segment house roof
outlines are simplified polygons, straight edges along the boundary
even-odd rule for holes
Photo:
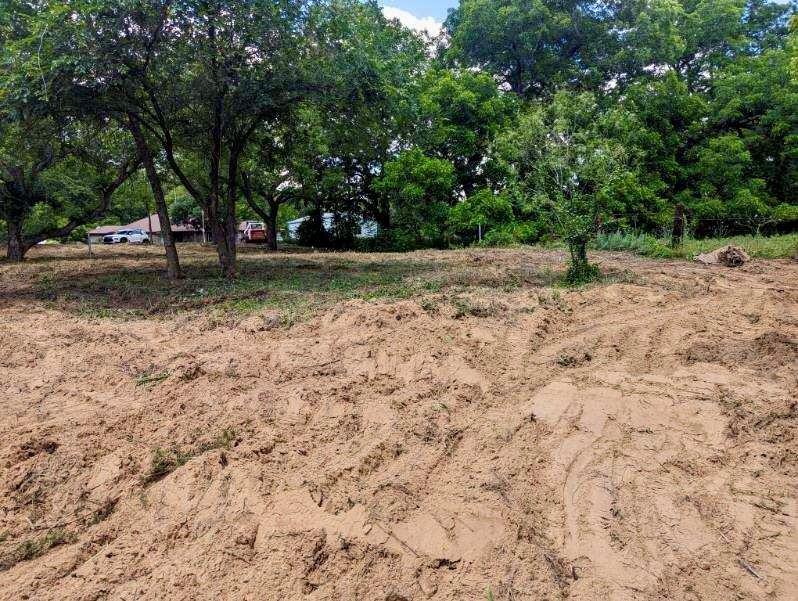
[[[89,231],[88,234],[93,235],[102,235],[111,234],[124,227],[120,225],[102,225],[104,226],[99,226]]]
[[[143,218],[123,226],[118,227],[117,229],[142,229],[149,232],[150,222],[147,217],[143,217]],[[172,224],[171,228],[173,232],[192,232],[197,231],[194,227],[189,224]],[[152,231],[154,233],[160,233],[161,229],[159,217],[156,213],[151,215]]]

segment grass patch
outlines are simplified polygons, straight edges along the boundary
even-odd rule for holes
[[[570,264],[563,276],[562,284],[568,287],[578,287],[601,280],[602,275],[598,266],[592,263],[585,262],[577,264]]]
[[[40,284],[43,296],[52,288],[58,289],[58,304],[88,318],[135,319],[161,315],[168,316],[188,312],[205,313],[216,324],[230,323],[241,317],[267,309],[277,311],[281,317],[280,326],[287,327],[309,319],[337,303],[352,299],[371,301],[397,301],[453,289],[489,288],[510,291],[530,284],[516,268],[498,269],[494,266],[453,263],[399,256],[343,258],[332,253],[264,255],[243,253],[239,261],[237,279],[230,280],[220,277],[214,255],[187,251],[182,258],[186,279],[171,283],[164,277],[160,257],[147,257],[139,264],[93,263],[94,269],[74,274],[67,272],[59,273]],[[153,384],[169,375],[164,372],[146,374],[136,379],[139,386]]]
[[[51,273],[45,273],[40,275],[37,283],[35,287],[35,293],[34,295],[37,300],[50,301],[55,301],[58,297],[58,291],[56,281]]]
[[[44,555],[52,549],[59,546],[74,543],[77,539],[77,535],[62,528],[56,528],[50,530],[40,537],[29,539],[22,542],[8,554],[8,556],[0,560],[0,570],[9,568],[18,563],[35,559]]]
[[[85,317],[130,319],[212,309],[221,321],[242,316],[265,309],[278,310],[284,318],[282,325],[287,326],[306,319],[336,303],[351,299],[378,300],[397,300],[409,298],[420,293],[439,290],[443,284],[429,278],[440,267],[430,261],[389,260],[381,261],[353,261],[327,255],[298,255],[248,256],[244,254],[239,261],[239,276],[231,281],[219,276],[218,267],[210,256],[187,256],[183,264],[186,278],[177,282],[169,282],[154,259],[139,267],[108,267],[105,273],[86,273],[79,276],[51,278],[39,286],[37,296],[50,298],[49,290],[59,289],[58,301]]]
[[[772,259],[779,258],[790,258],[798,252],[798,233],[765,237],[753,235],[702,239],[685,238],[682,244],[674,248],[670,246],[668,241],[647,234],[625,233],[612,233],[610,234],[600,234],[595,241],[595,248],[599,250],[616,251],[626,251],[654,258],[679,258],[692,259],[697,255],[730,244],[742,247],[751,257]]]
[[[677,249],[679,256],[690,258],[702,253],[711,251],[719,247],[731,244],[742,247],[751,257],[768,259],[791,258],[798,252],[798,233],[782,235],[766,237],[762,236],[739,236],[727,238],[713,238],[701,240],[686,239],[681,247]]]
[[[450,302],[455,310],[454,319],[461,319],[466,316],[483,317],[489,317],[499,314],[502,308],[499,304],[493,301],[488,302],[479,300],[474,300],[462,297],[453,297]]]
[[[186,463],[194,456],[192,452],[184,452],[175,446],[169,449],[156,448],[153,452],[150,468],[146,474],[141,479],[142,485],[146,486],[162,479],[172,472]]]
[[[53,298],[52,291],[58,291],[53,303],[59,308],[93,319],[137,319],[191,314],[205,319],[203,327],[225,326],[234,324],[247,315],[270,309],[280,315],[279,327],[288,327],[308,320],[341,302],[353,299],[390,302],[436,294],[470,297],[473,290],[479,296],[487,290],[508,293],[521,288],[580,285],[585,282],[584,274],[572,275],[566,284],[562,279],[562,270],[547,259],[503,264],[488,257],[455,251],[445,254],[374,255],[350,253],[291,253],[269,254],[253,250],[240,253],[237,279],[220,278],[215,254],[207,248],[187,245],[180,248],[185,279],[173,283],[164,277],[162,258],[154,249],[101,249],[108,257],[89,260],[82,257],[54,257],[46,264],[47,274],[38,273],[30,278],[31,286],[20,285],[22,291],[32,297]],[[138,386],[154,385],[169,375],[159,369],[136,377]],[[482,316],[495,313],[495,308],[487,307],[486,311],[462,306],[461,314]],[[629,249],[631,243],[617,235],[606,247]],[[638,237],[635,247],[639,252],[648,239]]]
[[[135,375],[135,383],[137,387],[157,383],[162,381],[168,378],[170,374],[169,371],[154,372],[154,371],[148,370]]]
[[[149,470],[141,478],[142,485],[147,486],[161,480],[169,474],[185,464],[191,459],[211,450],[222,449],[230,449],[238,439],[236,431],[231,428],[227,428],[209,441],[203,442],[191,449],[183,450],[176,446],[167,449],[157,448],[153,451]]]
[[[225,428],[222,432],[209,442],[201,443],[198,448],[198,454],[212,450],[221,449],[230,449],[238,439],[236,430],[229,428]]]

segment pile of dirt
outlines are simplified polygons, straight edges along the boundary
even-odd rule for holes
[[[716,264],[720,264],[729,267],[738,267],[749,261],[750,258],[743,248],[733,245],[728,245],[707,253],[703,253],[696,256],[695,260],[703,264],[711,265]]]
[[[750,340],[725,339],[727,340],[702,339],[692,343],[683,354],[687,364],[699,362],[710,363],[720,363],[727,366],[743,369],[753,366],[766,369],[781,367],[787,365],[794,365],[798,363],[798,339],[793,339],[787,334],[777,331],[767,331]]]
[[[798,270],[786,262],[761,262],[758,269],[713,273],[693,264],[652,262],[606,255],[604,268],[636,272],[636,281],[562,292],[533,284],[472,290],[467,297],[446,290],[399,302],[347,301],[305,323],[284,327],[272,311],[236,323],[178,317],[158,321],[97,319],[65,313],[51,303],[7,303],[0,311],[0,412],[0,599],[341,599],[410,600],[789,599],[798,587],[797,421]],[[466,260],[521,269],[531,257],[521,251],[471,251]],[[462,255],[437,253],[442,263]]]

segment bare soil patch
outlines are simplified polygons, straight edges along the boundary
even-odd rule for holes
[[[578,291],[550,287],[563,266],[563,254],[528,249],[422,252],[405,255],[244,253],[241,281],[229,286],[215,278],[210,251],[194,246],[183,252],[189,279],[173,287],[161,279],[158,248],[101,248],[93,261],[74,248],[35,249],[24,266],[0,264],[0,599],[338,599],[415,600],[792,599],[798,587],[798,408],[798,268],[794,262],[754,260],[734,270],[685,262],[655,262],[615,253],[597,255],[610,280]]]

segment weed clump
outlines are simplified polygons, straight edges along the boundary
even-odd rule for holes
[[[452,305],[455,310],[454,319],[461,319],[466,316],[483,317],[487,317],[494,316],[500,313],[501,309],[500,305],[494,301],[486,302],[459,297],[456,297],[450,300]]]
[[[141,478],[142,485],[146,486],[158,481],[185,464],[194,457],[209,451],[219,449],[229,449],[237,442],[238,438],[235,430],[231,428],[226,428],[212,440],[199,444],[194,448],[185,451],[176,446],[167,449],[157,448],[153,451],[150,468]]]
[[[597,281],[601,279],[601,272],[599,268],[596,264],[585,261],[586,262],[577,262],[570,264],[563,277],[563,284],[570,287],[579,287]]]
[[[193,455],[189,452],[184,452],[176,447],[169,449],[156,448],[153,453],[150,470],[142,477],[142,484],[146,486],[162,479],[171,472],[185,464]]]
[[[161,371],[159,372],[149,369],[140,373],[135,376],[135,383],[137,387],[158,383],[168,378],[170,374],[169,371]]]
[[[54,548],[59,546],[73,543],[77,540],[77,536],[73,533],[61,528],[56,528],[51,530],[39,537],[26,540],[22,542],[5,557],[0,560],[0,570],[5,570],[20,562],[32,560],[42,556]]]

